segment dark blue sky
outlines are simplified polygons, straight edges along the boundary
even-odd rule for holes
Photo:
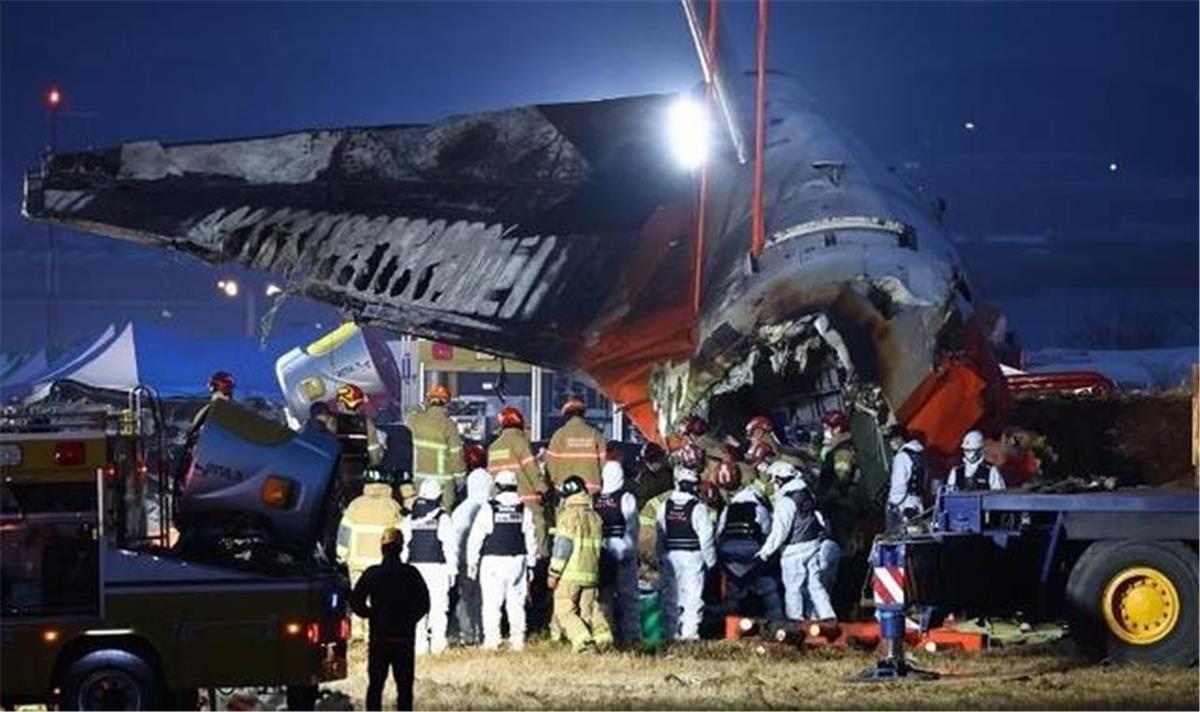
[[[839,121],[882,157],[948,200],[947,219],[981,296],[1005,309],[1025,341],[1034,346],[1066,343],[1083,315],[1104,311],[1159,314],[1171,324],[1174,343],[1196,343],[1198,264],[1197,183],[1197,3],[776,3],[772,5],[771,66],[795,74]],[[3,151],[0,190],[0,348],[22,348],[42,340],[46,231],[19,218],[21,172],[34,164],[47,139],[41,94],[56,81],[68,97],[59,142],[69,149],[139,138],[178,140],[244,136],[313,127],[430,121],[451,114],[524,104],[687,89],[700,77],[678,3],[86,4],[4,2],[0,7],[0,147]],[[84,335],[110,321],[136,316],[208,333],[237,333],[244,328],[244,307],[215,295],[214,280],[231,272],[119,242],[67,233],[61,235],[64,337]],[[745,61],[751,57],[754,5],[726,2],[727,27]],[[329,321],[327,309],[290,304],[280,313],[281,324]]]

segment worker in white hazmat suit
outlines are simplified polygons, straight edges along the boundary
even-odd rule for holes
[[[703,608],[703,594],[705,570],[714,567],[717,561],[711,512],[698,497],[699,474],[694,470],[679,465],[674,472],[675,488],[657,514],[656,539],[660,577],[659,581],[665,631],[670,640],[698,640]]]
[[[417,624],[415,650],[419,654],[443,652],[447,647],[447,629],[451,589],[458,572],[458,547],[454,535],[450,516],[441,507],[442,483],[434,479],[426,479],[421,484],[410,514],[401,521],[401,529],[405,546],[405,560],[418,570],[429,592],[430,610]]]
[[[468,543],[468,578],[479,579],[482,596],[483,648],[493,650],[499,647],[501,640],[501,610],[507,615],[509,626],[509,645],[512,650],[523,649],[526,624],[525,607],[529,576],[532,572],[539,553],[533,512],[522,502],[518,492],[518,482],[515,472],[505,470],[498,473],[495,480],[497,495],[479,510],[472,525]]]
[[[961,446],[963,455],[962,462],[950,471],[946,485],[946,492],[964,491],[1002,490],[1006,488],[1006,484],[998,469],[992,464],[984,460],[984,438],[981,432],[973,429],[964,436]]]
[[[466,481],[466,498],[452,511],[451,520],[457,546],[459,570],[458,583],[458,601],[456,611],[460,642],[469,645],[479,644],[482,637],[482,603],[479,581],[465,576],[468,562],[467,549],[469,534],[477,514],[488,503],[493,485],[492,476],[486,468],[486,454],[477,446],[468,446],[463,455],[471,468]]]
[[[622,465],[615,461],[607,461],[603,467],[601,492],[594,500],[593,507],[602,519],[601,590],[601,603],[607,610],[607,618],[614,623],[617,642],[623,646],[635,644],[641,639],[638,582],[638,536],[640,526],[636,496],[625,488],[625,479]]]
[[[827,560],[820,555],[822,541],[827,538],[818,513],[814,496],[795,467],[788,462],[777,461],[767,471],[776,487],[771,532],[755,556],[766,564],[776,552],[781,552],[780,564],[784,594],[785,614],[790,620],[831,619],[836,618],[826,586],[825,567]]]
[[[899,448],[893,459],[891,470],[886,512],[886,530],[890,532],[898,531],[909,519],[917,517],[921,513],[926,482],[926,465],[924,447],[919,437],[913,436]]]

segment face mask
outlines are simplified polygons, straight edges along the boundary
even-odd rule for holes
[[[964,450],[964,461],[971,464],[976,464],[982,460],[982,450]]]

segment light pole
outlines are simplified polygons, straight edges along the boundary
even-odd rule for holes
[[[56,335],[57,307],[56,301],[58,284],[57,265],[57,250],[54,224],[48,221],[47,228],[48,249],[47,255],[46,294],[46,351],[48,356],[54,352]],[[57,149],[59,111],[63,97],[57,85],[52,85],[45,97],[48,120],[48,133],[47,160],[54,155]]]

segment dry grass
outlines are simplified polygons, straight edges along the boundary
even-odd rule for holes
[[[878,685],[848,683],[844,678],[874,663],[873,655],[861,652],[801,651],[774,645],[756,651],[757,643],[709,642],[678,647],[654,656],[626,652],[575,656],[562,647],[538,641],[521,653],[487,653],[472,649],[457,649],[437,657],[418,659],[415,696],[417,709],[589,709],[979,709],[1197,709],[1200,704],[1197,669],[1123,668],[1093,666],[1072,657],[1062,647],[998,650],[981,655],[957,654],[920,655],[918,664],[944,674],[937,682]],[[352,651],[351,679],[333,687],[351,695],[357,708],[361,708],[365,686],[362,649]],[[389,682],[384,703],[395,702]]]

